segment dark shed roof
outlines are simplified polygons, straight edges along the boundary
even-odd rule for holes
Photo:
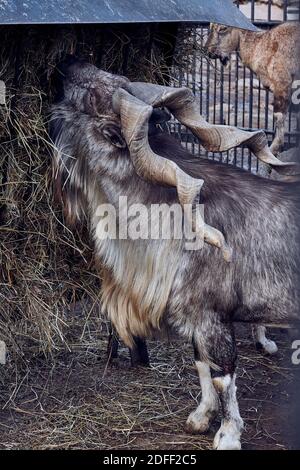
[[[249,29],[256,29],[251,23],[236,7],[231,0],[64,0],[0,0],[0,24],[39,24],[97,23],[121,23],[144,22],[214,22]]]

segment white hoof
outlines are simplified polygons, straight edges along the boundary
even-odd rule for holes
[[[237,429],[236,426],[231,423],[223,424],[215,436],[213,444],[213,448],[217,450],[241,450],[240,433]]]
[[[224,436],[219,439],[217,444],[214,441],[214,449],[219,450],[241,450],[241,444],[239,439],[233,439],[229,436],[224,435]]]
[[[215,414],[213,414],[209,412],[205,413],[202,413],[197,410],[196,410],[190,414],[186,422],[186,429],[188,432],[195,433],[203,433],[207,432],[213,419]]]
[[[278,348],[275,342],[271,340],[268,340],[264,343],[263,348],[264,350],[267,354],[272,355],[276,354],[278,352]]]
[[[6,345],[4,341],[0,340],[0,364],[5,365],[6,363]]]

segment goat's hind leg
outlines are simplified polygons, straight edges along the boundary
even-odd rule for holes
[[[107,359],[109,364],[112,364],[114,359],[117,359],[118,357],[119,339],[115,330],[110,323],[109,328],[109,336],[107,348]]]
[[[261,350],[270,355],[276,354],[278,352],[278,348],[275,342],[271,340],[266,337],[266,327],[265,327],[261,325],[253,325],[252,327],[252,331],[257,350]]]

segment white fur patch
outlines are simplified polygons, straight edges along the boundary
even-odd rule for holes
[[[231,421],[223,423],[217,433],[214,439],[213,447],[217,450],[241,450],[241,446],[240,437],[241,434],[237,427],[235,423]]]
[[[222,396],[224,412],[224,417],[221,426],[214,439],[213,447],[218,450],[241,450],[241,445],[240,439],[243,426],[243,421],[240,415],[236,394],[236,388],[235,383],[236,377],[234,373],[233,377],[229,374],[224,377],[220,377],[214,380],[214,384]]]
[[[230,386],[231,381],[231,377],[229,374],[224,377],[217,377],[213,379],[213,383],[218,392],[225,392],[228,387]]]
[[[199,433],[205,433],[209,428],[211,423],[218,411],[219,407],[219,402],[218,397],[213,384],[210,372],[210,368],[208,364],[196,360],[196,366],[198,371],[202,393],[201,401],[197,409],[190,414],[187,420],[186,427],[187,425],[188,430]]]

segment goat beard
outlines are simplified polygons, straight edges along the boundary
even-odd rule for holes
[[[107,314],[120,337],[129,348],[133,347],[134,342],[133,337],[137,336],[141,338],[151,337],[153,333],[161,328],[169,297],[180,262],[181,243],[175,240],[171,242],[167,241],[158,243],[152,242],[145,244],[142,241],[137,249],[137,240],[133,243],[121,242],[117,244],[108,242],[99,247],[105,254],[106,262],[101,265],[101,290],[102,312]],[[127,266],[125,277],[122,266]],[[145,253],[145,256],[141,257],[141,252]]]

